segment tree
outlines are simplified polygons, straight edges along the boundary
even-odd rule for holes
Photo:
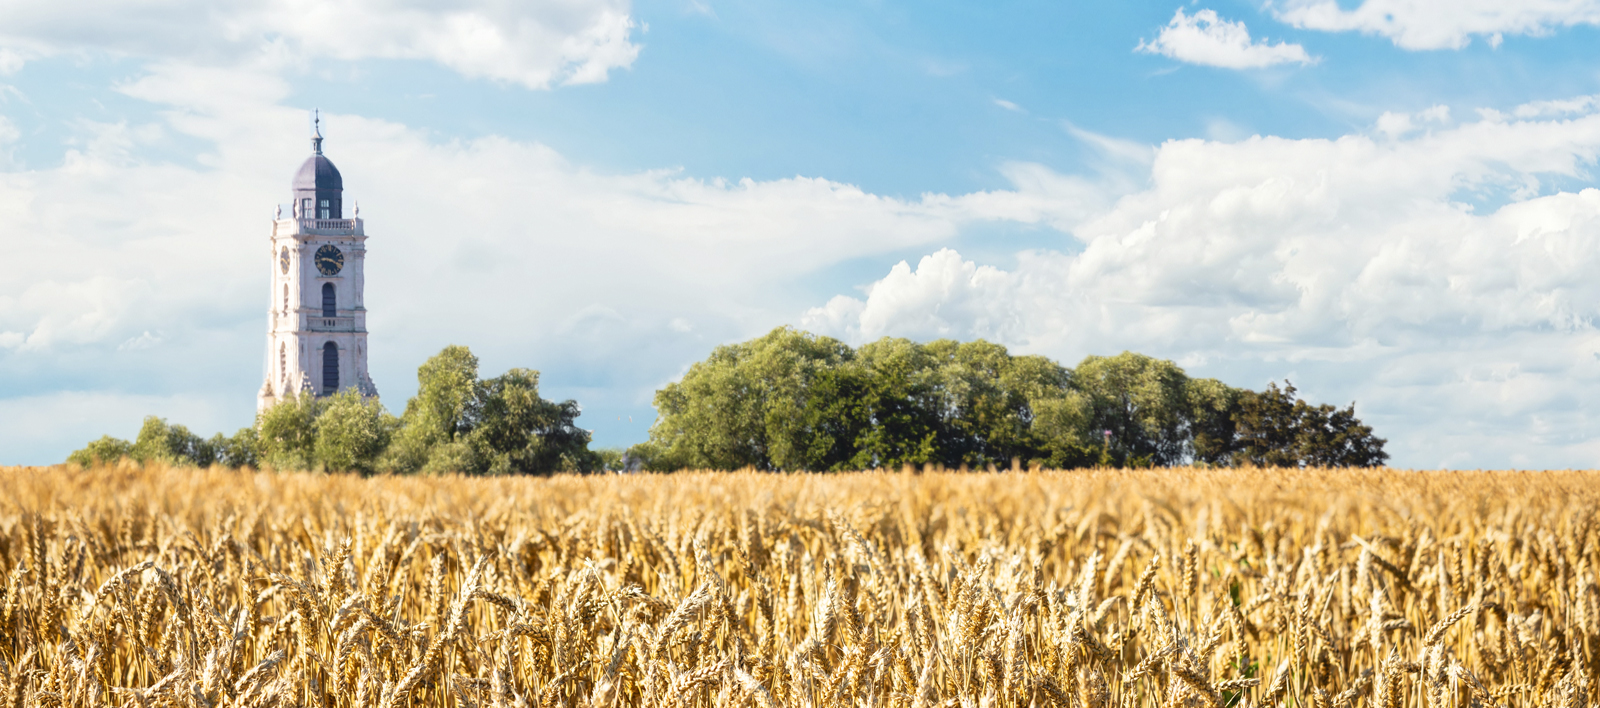
[[[934,463],[949,466],[1008,466],[1015,458],[1030,462],[1049,454],[1033,428],[1035,404],[1063,396],[1069,372],[1045,357],[1013,357],[1003,346],[983,341],[961,343],[945,339],[923,345],[903,339],[886,338],[854,350],[836,340],[783,327],[748,342],[718,347],[707,360],[693,365],[680,382],[668,385],[656,394],[658,417],[649,442],[629,451],[657,470],[695,467],[715,469],[842,470]]]
[[[89,443],[85,448],[75,451],[69,455],[66,462],[86,467],[92,467],[98,465],[113,463],[131,455],[133,443],[107,435]]]
[[[1040,450],[1039,455],[1027,461],[1031,464],[1056,469],[1068,469],[1094,466],[1100,463],[1102,441],[1092,434],[1093,407],[1086,395],[1074,391],[1061,391],[1054,394],[1042,396],[1032,402],[1033,420],[1032,431]]]
[[[964,343],[940,339],[923,346],[935,365],[929,373],[938,419],[940,462],[950,467],[1008,466],[1013,460],[1035,461],[1045,452],[1033,428],[1036,416],[1035,405],[1063,396],[1070,378],[1068,370],[1041,356],[1012,356],[1004,346],[981,340]]]
[[[216,464],[234,468],[255,467],[259,466],[259,437],[257,429],[253,427],[240,428],[232,437],[223,437],[220,432],[211,439],[211,444],[216,453]]]
[[[169,425],[165,420],[155,416],[147,416],[136,439],[130,449],[129,456],[142,463],[157,462],[173,465],[208,467],[216,461],[216,451],[210,442],[199,437],[181,425]]]
[[[858,398],[859,377],[850,366],[854,353],[843,342],[783,327],[749,342],[717,347],[706,361],[693,364],[680,382],[666,385],[654,398],[659,417],[651,430],[650,443],[629,452],[643,458],[651,468],[828,470],[849,466],[862,420],[854,401]]]
[[[576,426],[575,420],[582,412],[575,401],[551,402],[538,396],[539,372],[515,367],[502,376],[482,382],[477,388],[470,439],[472,444],[474,469],[493,474],[547,474],[556,470],[589,471],[599,469],[600,459],[588,451],[589,432]]]
[[[928,373],[934,368],[933,357],[923,346],[906,339],[886,337],[861,347],[856,358],[864,380],[860,401],[866,424],[856,436],[856,453],[852,457],[852,466],[858,469],[887,468],[943,462],[940,444],[940,409],[935,394],[936,383]]]
[[[469,449],[457,437],[466,432],[476,399],[478,360],[465,346],[449,345],[418,368],[418,394],[408,401],[390,447],[379,462],[380,468],[400,472],[427,471],[433,473],[463,471],[473,466]]]
[[[432,441],[452,440],[470,428],[478,397],[478,359],[464,346],[450,345],[424,363],[418,370],[418,394],[408,402],[404,415],[408,427],[416,429],[424,436]]]
[[[503,375],[483,382],[477,378],[478,360],[465,346],[450,345],[422,365],[418,371],[418,394],[409,401],[388,449],[376,463],[378,468],[404,472],[487,474],[548,474],[559,470],[588,471],[600,468],[598,459],[588,451],[589,433],[574,424],[581,411],[576,401],[550,402],[538,396],[538,371],[515,368]]]
[[[744,381],[750,383],[760,422],[757,434],[765,459],[755,463],[760,468],[790,470],[827,470],[848,467],[855,448],[855,440],[863,424],[859,400],[860,377],[853,363],[854,352],[843,342],[782,327],[755,341],[742,365]]]
[[[1327,404],[1313,406],[1295,396],[1297,389],[1287,380],[1282,390],[1272,382],[1264,392],[1243,392],[1234,415],[1237,437],[1234,445],[1236,462],[1261,466],[1289,467],[1310,466],[1336,467],[1381,465],[1389,458],[1383,450],[1386,440],[1373,436],[1371,427],[1363,424],[1354,415],[1353,404],[1341,410]]]
[[[388,446],[397,422],[395,418],[387,413],[376,399],[365,398],[353,390],[346,390],[323,399],[314,422],[313,459],[316,465],[326,470],[351,471],[368,474],[374,471],[379,457]]]
[[[604,469],[605,459],[588,449],[591,434],[575,425],[582,410],[575,401],[550,402],[538,396],[539,372],[518,368],[485,382],[477,378],[479,360],[464,346],[450,345],[418,367],[418,390],[400,419],[388,414],[378,401],[347,390],[324,398],[307,395],[290,397],[258,415],[256,425],[225,438],[220,432],[207,440],[155,416],[146,418],[135,443],[106,436],[69,455],[69,462],[90,466],[129,457],[138,461],[201,466],[221,464],[236,468],[261,465],[284,470],[316,469],[370,473],[375,471],[486,474],[548,474],[559,470],[590,471]]]
[[[1382,442],[1347,409],[1298,403],[1275,388],[1259,395],[1212,379],[1192,379],[1173,362],[1129,352],[1110,357],[1088,356],[1072,371],[1045,357],[1014,355],[994,342],[938,340],[924,344],[886,337],[853,350],[839,341],[783,327],[751,341],[717,347],[706,360],[692,365],[682,380],[657,391],[658,418],[648,442],[630,448],[627,455],[658,471],[687,468],[801,470],[865,469],[930,464],[952,467],[1006,466],[1015,461],[1060,468],[1100,465],[1376,464],[1385,459]]]
[[[1175,363],[1131,352],[1112,357],[1088,356],[1072,372],[1071,387],[1089,399],[1091,430],[1111,430],[1112,455],[1120,464],[1152,464],[1162,466],[1186,464],[1192,456],[1190,436],[1190,406],[1187,375]]]
[[[256,451],[259,462],[268,467],[279,469],[311,469],[315,462],[316,422],[321,410],[319,399],[311,395],[299,395],[290,397],[267,409],[257,417]]]
[[[1194,462],[1218,466],[1230,465],[1236,435],[1235,417],[1239,410],[1240,402],[1247,391],[1230,387],[1215,379],[1188,379],[1185,391],[1189,420],[1189,430]]]

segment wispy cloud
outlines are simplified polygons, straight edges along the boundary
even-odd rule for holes
[[[318,58],[353,59],[376,58],[433,60],[466,76],[521,84],[531,88],[605,81],[611,70],[631,66],[641,48],[633,42],[634,21],[629,0],[574,0],[558,3],[469,0],[447,3],[396,3],[389,0],[354,0],[310,4],[293,0],[236,0],[220,4],[207,0],[173,0],[156,3],[130,3],[113,0],[87,0],[70,6],[48,0],[10,0],[0,4],[0,75],[18,70],[29,58],[70,52],[97,51],[130,56],[214,65],[255,61],[302,62]]]
[[[1282,42],[1270,44],[1266,41],[1253,41],[1244,23],[1221,19],[1214,10],[1202,9],[1190,17],[1180,8],[1169,23],[1154,40],[1140,43],[1135,50],[1165,56],[1188,63],[1234,69],[1253,69],[1285,64],[1313,64],[1318,60],[1309,55],[1301,45]]]
[[[1346,10],[1335,0],[1283,0],[1274,10],[1278,18],[1297,27],[1325,31],[1357,31],[1389,38],[1397,46],[1410,50],[1458,49],[1467,45],[1474,36],[1482,37],[1492,46],[1499,46],[1504,34],[1538,36],[1558,28],[1583,24],[1600,26],[1600,0],[1524,0],[1517,2],[1498,0],[1366,0],[1354,9]]]

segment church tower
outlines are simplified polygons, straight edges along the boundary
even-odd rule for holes
[[[311,139],[312,153],[294,176],[292,213],[289,219],[279,213],[273,224],[271,239],[272,290],[268,324],[268,375],[258,395],[258,413],[296,394],[324,396],[351,388],[370,398],[378,394],[368,375],[366,313],[363,302],[365,230],[357,206],[349,219],[344,218],[342,176],[332,162],[323,155],[319,116]]]

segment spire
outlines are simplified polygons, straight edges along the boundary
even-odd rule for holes
[[[320,112],[314,109],[314,133],[312,139],[313,154],[318,155],[322,154],[321,144],[323,139],[320,133]]]

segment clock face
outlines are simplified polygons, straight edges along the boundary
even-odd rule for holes
[[[334,276],[340,272],[344,264],[344,257],[341,251],[333,245],[322,245],[315,253],[314,261],[319,272],[325,276]]]
[[[281,273],[286,274],[288,273],[290,264],[290,256],[286,247],[281,249],[279,259]]]

